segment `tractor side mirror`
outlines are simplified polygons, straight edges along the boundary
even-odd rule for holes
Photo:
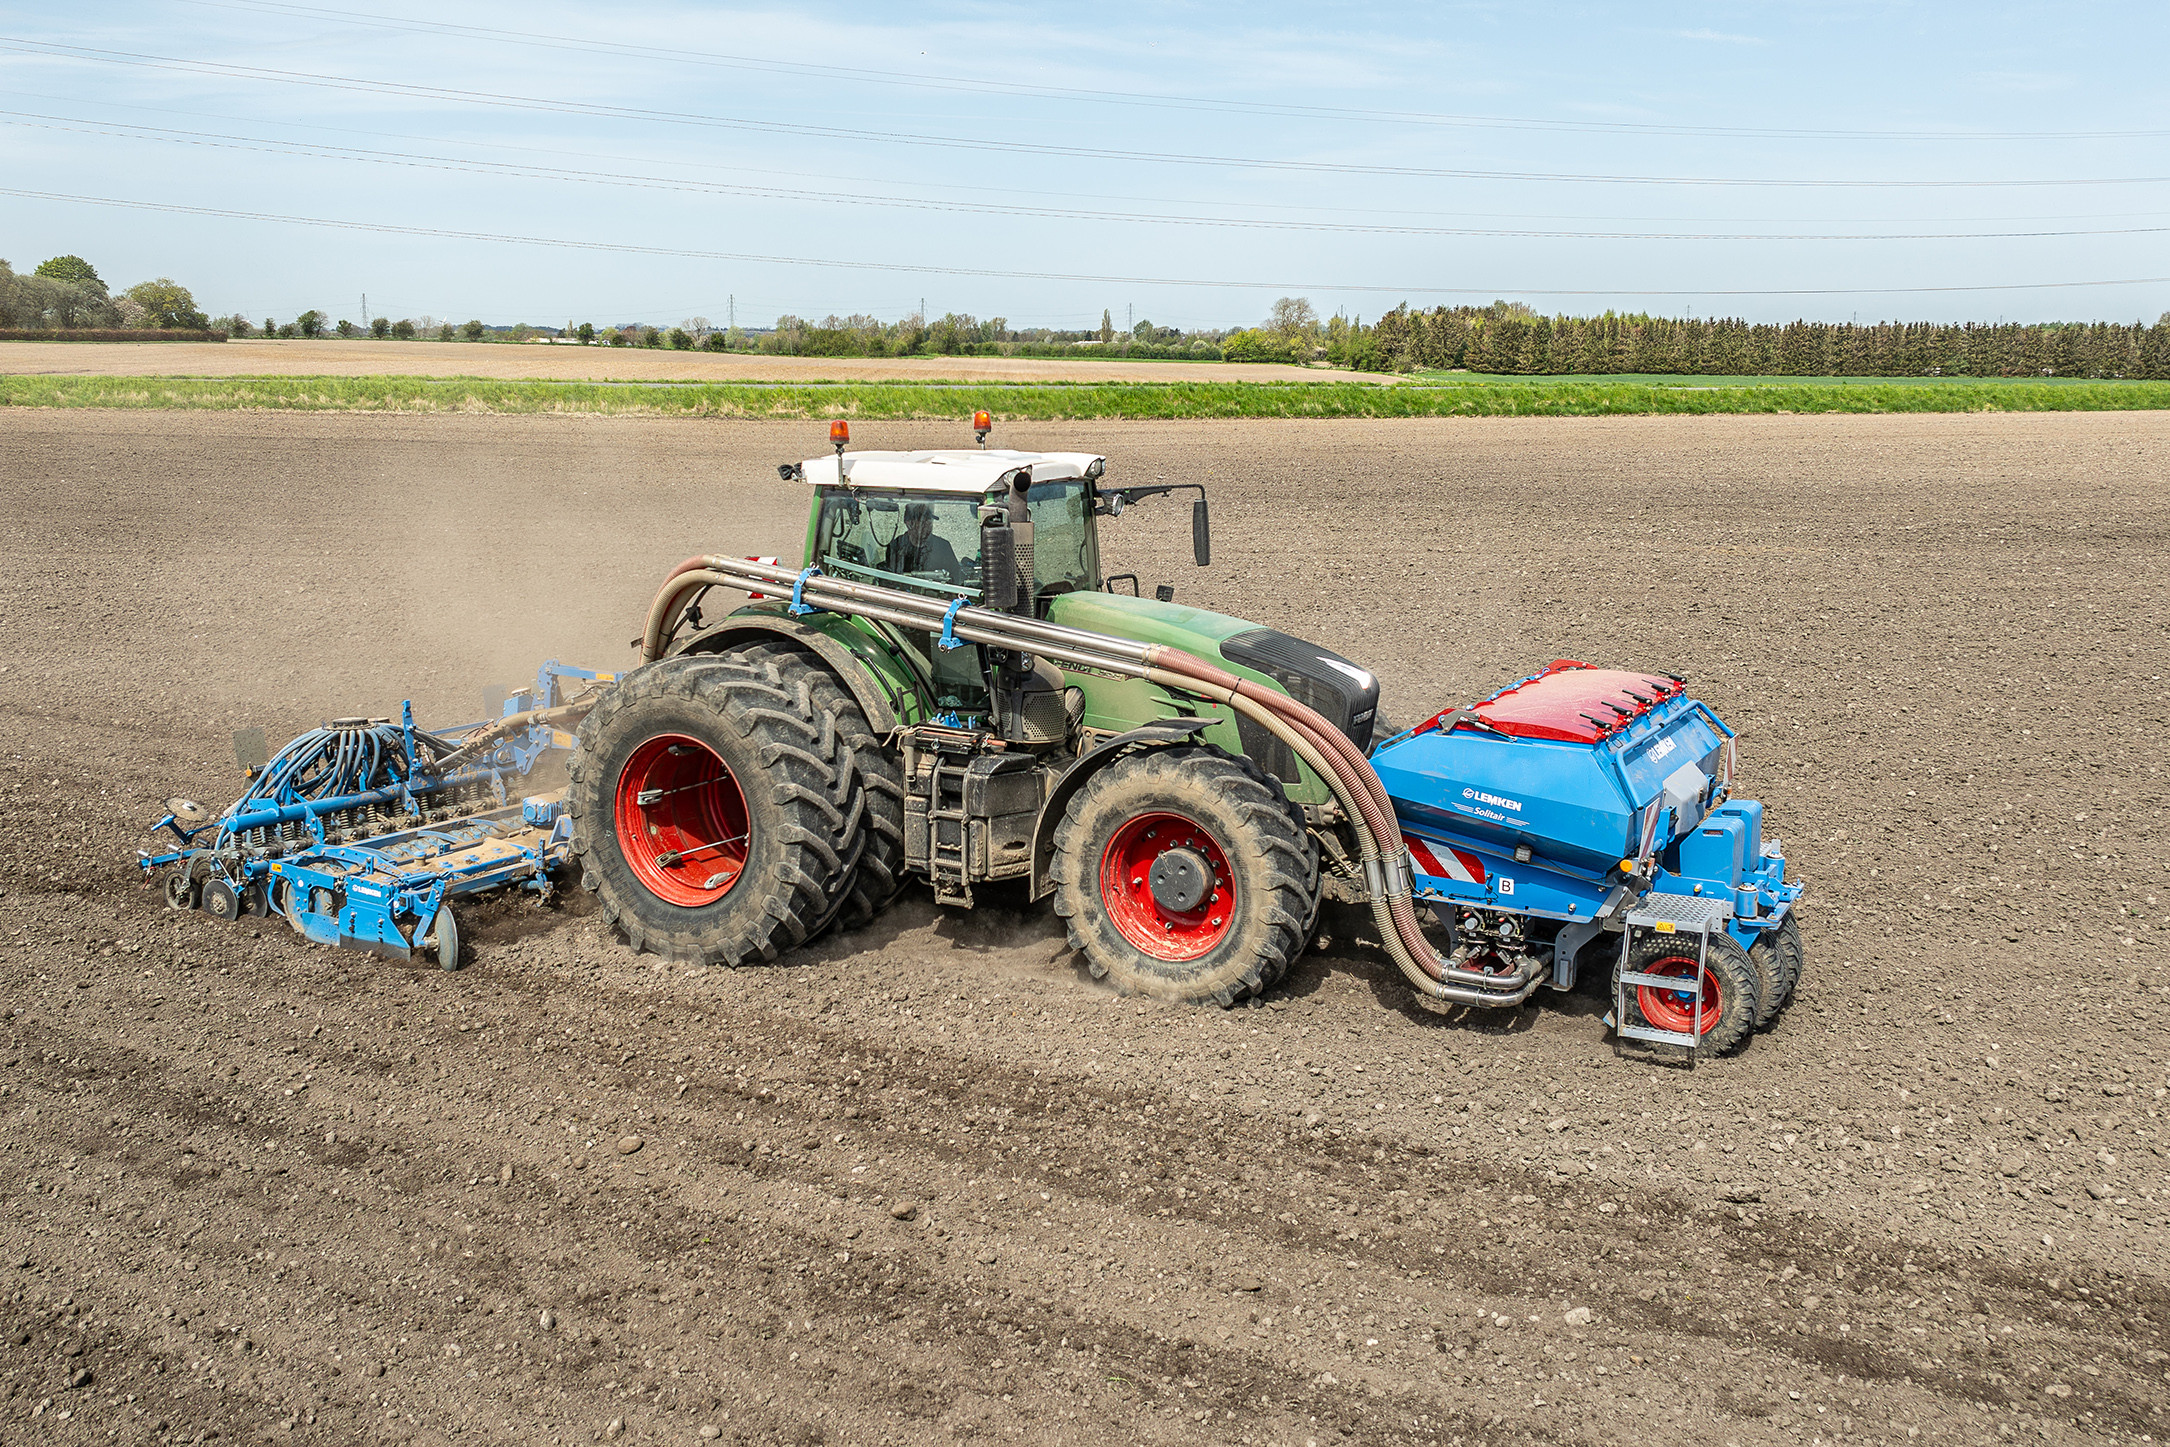
[[[1211,542],[1208,503],[1203,497],[1194,502],[1192,512],[1192,537],[1195,565],[1202,567],[1208,565],[1211,559]]]

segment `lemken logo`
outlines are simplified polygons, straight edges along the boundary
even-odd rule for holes
[[[1494,795],[1465,786],[1462,797],[1478,802],[1518,812],[1522,810],[1522,804],[1518,801]]]

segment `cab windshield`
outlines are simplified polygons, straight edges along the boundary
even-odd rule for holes
[[[829,493],[823,501],[816,532],[816,563],[829,573],[878,583],[977,598],[981,593],[978,497],[856,491]]]
[[[976,496],[855,490],[824,495],[816,531],[815,562],[828,573],[882,584],[975,598],[983,596],[979,508],[985,500]],[[1034,577],[1041,596],[1099,587],[1090,521],[1090,499],[1083,481],[1070,480],[1033,485],[1027,500],[1034,527]]]

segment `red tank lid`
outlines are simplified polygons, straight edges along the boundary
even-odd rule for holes
[[[1556,660],[1539,674],[1508,687],[1468,710],[1497,731],[1515,737],[1595,744],[1647,710],[1682,691],[1683,682],[1669,676],[1602,668],[1574,660]]]

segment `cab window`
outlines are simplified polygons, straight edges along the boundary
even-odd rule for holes
[[[913,587],[947,596],[981,594],[978,497],[858,492],[828,494],[823,500],[816,535],[816,563],[829,573],[895,586]]]
[[[1098,587],[1087,486],[1078,480],[1033,485],[1028,492],[1028,505],[1034,528],[1034,570],[1037,589],[1042,596],[1073,591],[1090,591]]]

